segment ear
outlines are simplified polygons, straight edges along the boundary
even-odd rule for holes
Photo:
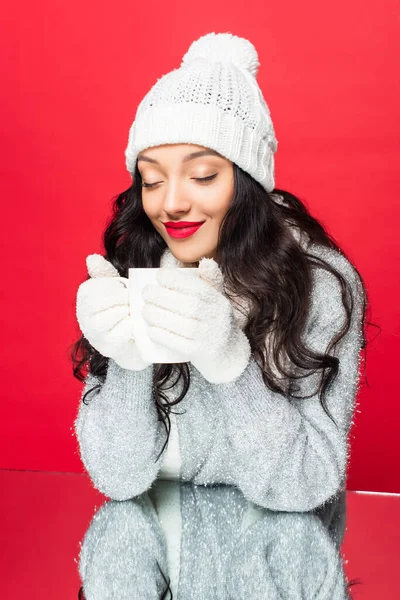
[[[217,262],[213,259],[203,257],[199,262],[199,277],[208,283],[215,289],[221,293],[223,293],[224,289],[224,280],[223,275],[219,267]]]
[[[86,261],[89,276],[93,278],[100,277],[120,277],[119,273],[115,267],[108,261],[104,257],[99,254],[92,254],[87,256]]]

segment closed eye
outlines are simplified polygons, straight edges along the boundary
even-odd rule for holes
[[[207,177],[201,178],[193,178],[197,181],[209,181],[213,179],[217,176],[217,172],[216,174],[211,175]]]
[[[210,181],[214,179],[215,179],[218,174],[217,173],[203,178],[193,178],[195,181],[204,182]],[[146,188],[151,188],[161,182],[157,182],[150,184],[148,184],[142,181],[142,186]]]
[[[142,181],[142,187],[150,188],[156,185],[158,185],[156,184],[160,182],[151,183],[153,184],[148,184]]]

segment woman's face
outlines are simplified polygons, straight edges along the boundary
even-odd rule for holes
[[[142,200],[143,208],[155,228],[165,241],[175,257],[185,263],[198,263],[201,257],[214,258],[217,245],[219,228],[223,218],[230,205],[234,191],[234,178],[233,163],[216,152],[206,147],[186,143],[182,144],[169,144],[148,148],[138,154],[138,167],[142,180]],[[201,226],[190,235],[183,237],[191,231],[168,228],[165,223],[178,225],[183,221],[197,223],[202,222]]]

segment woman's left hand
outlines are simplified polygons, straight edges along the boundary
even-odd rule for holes
[[[158,271],[156,284],[149,284],[144,287],[142,294],[145,301],[142,313],[148,325],[149,336],[154,342],[183,353],[188,356],[190,361],[210,383],[224,383],[236,379],[244,370],[248,363],[251,351],[249,340],[242,330],[237,326],[233,309],[229,300],[223,293],[223,275],[214,259],[202,258],[199,263],[199,272],[198,276],[173,268],[165,268]]]

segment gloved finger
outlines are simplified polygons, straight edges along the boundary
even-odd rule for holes
[[[87,329],[96,334],[101,333],[105,335],[109,335],[117,327],[120,322],[129,317],[130,313],[128,305],[120,305],[108,308],[91,316],[86,325]]]
[[[184,354],[190,357],[197,349],[197,341],[189,339],[178,334],[153,325],[148,325],[147,331],[150,339],[154,342],[161,345]]]
[[[156,326],[162,328],[168,332],[177,334],[187,339],[191,339],[195,338],[198,325],[198,320],[185,317],[151,304],[145,304],[142,308],[142,315],[148,325]]]
[[[97,253],[86,256],[86,263],[88,271],[89,276],[93,278],[102,277],[119,277],[120,275],[117,269],[108,261],[104,257]]]
[[[221,271],[217,262],[213,259],[206,258],[202,258],[199,262],[199,272],[200,278],[208,283],[215,289],[222,294],[224,290],[224,280],[223,275]]]
[[[77,291],[77,307],[85,314],[90,315],[114,306],[123,305],[129,305],[129,293],[127,287],[121,284],[121,278],[97,278],[93,279],[89,279],[81,283]]]
[[[147,304],[152,304],[180,315],[191,318],[199,318],[201,303],[199,297],[192,294],[188,294],[164,287],[158,284],[147,284],[142,291],[142,296]]]
[[[158,270],[156,278],[157,282],[163,287],[167,288],[202,298],[209,297],[210,295],[210,286],[205,284],[205,282],[200,278],[198,273],[194,273],[185,269],[180,270],[169,268],[162,268]]]
[[[129,312],[125,313],[125,316],[121,311],[120,317],[114,324],[107,332],[104,337],[104,340],[108,343],[115,343],[116,346],[126,343],[129,340],[133,340],[132,321]]]

